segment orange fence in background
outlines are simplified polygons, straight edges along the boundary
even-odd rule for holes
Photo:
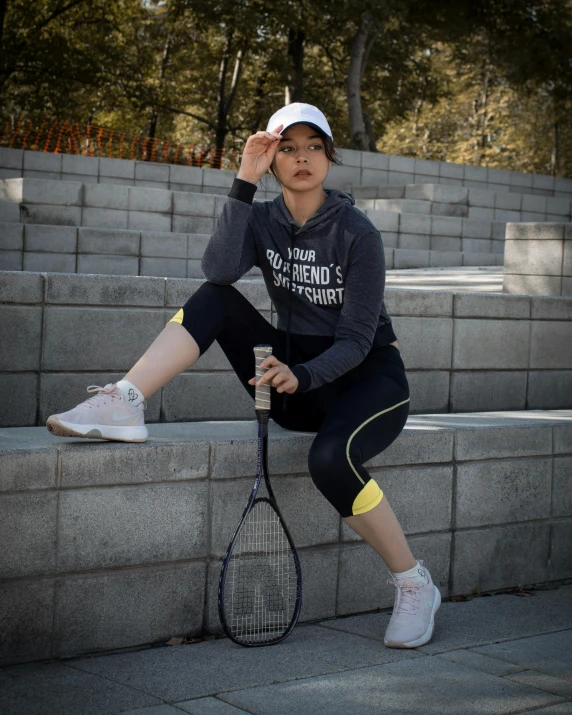
[[[14,123],[9,121],[1,122],[0,146],[4,147],[47,152],[136,160],[192,166],[238,170],[240,162],[238,149],[218,149],[207,145],[175,143],[168,140],[135,135],[131,137],[126,133],[90,124],[84,127],[77,123],[67,120],[62,122],[56,121],[51,122],[45,121],[40,125],[36,125],[31,121]]]

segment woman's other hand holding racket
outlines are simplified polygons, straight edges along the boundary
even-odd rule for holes
[[[272,162],[281,138],[281,136],[278,132],[282,129],[283,124],[279,124],[273,132],[259,131],[249,137],[244,148],[238,173],[237,178],[256,184],[267,171]]]
[[[279,361],[275,356],[271,355],[264,359],[260,366],[262,368],[269,368],[260,379],[259,384],[261,385],[267,382],[273,387],[277,388],[277,393],[286,392],[291,395],[296,392],[299,382],[288,366]],[[255,385],[256,377],[252,377],[248,382],[252,385]]]

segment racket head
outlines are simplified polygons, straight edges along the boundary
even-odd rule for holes
[[[289,634],[297,622],[301,607],[302,582],[299,558],[290,536],[274,503],[266,497],[258,497],[253,501],[250,509],[243,519],[234,537],[224,562],[219,583],[218,603],[220,620],[226,635],[237,644],[249,647],[277,644]]]

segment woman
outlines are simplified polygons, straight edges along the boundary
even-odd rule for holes
[[[201,263],[207,279],[172,319],[138,362],[117,384],[87,388],[96,394],[69,412],[51,416],[46,423],[52,434],[142,442],[148,438],[143,416],[146,399],[191,365],[217,340],[243,385],[254,400],[253,347],[261,342],[272,345],[272,353],[260,366],[269,368],[259,382],[271,384],[271,418],[286,429],[318,432],[309,452],[308,467],[316,486],[352,528],[374,548],[388,566],[396,592],[394,610],[383,641],[388,647],[414,648],[430,641],[441,597],[422,561],[415,560],[387,498],[362,464],[387,448],[402,431],[409,413],[409,387],[392,324],[384,303],[385,265],[381,235],[346,192],[323,189],[323,182],[336,158],[331,130],[323,113],[312,105],[294,102],[273,114],[266,131],[259,131],[247,140],[238,173]],[[278,315],[278,328],[271,326],[232,284],[254,266],[259,266]],[[252,203],[257,183],[268,170],[279,182],[283,192],[272,201]]]

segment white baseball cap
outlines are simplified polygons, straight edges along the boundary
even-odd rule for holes
[[[283,133],[288,127],[298,123],[304,123],[309,124],[323,131],[333,140],[332,132],[324,114],[316,107],[309,104],[296,102],[285,106],[273,114],[268,123],[267,131],[274,131],[275,127],[281,124],[285,125],[279,133]]]

